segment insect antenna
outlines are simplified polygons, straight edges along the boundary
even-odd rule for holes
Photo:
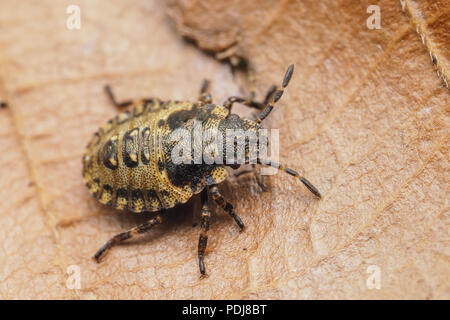
[[[274,105],[282,96],[284,92],[284,90],[287,86],[288,85],[293,73],[294,69],[294,65],[292,63],[288,68],[285,74],[282,84],[281,88],[277,89],[278,88],[271,88],[271,89],[266,97],[266,101],[268,101],[266,104],[265,109],[261,112],[256,120],[257,123],[261,123],[270,113],[274,107]],[[272,95],[271,99],[267,99],[271,96]],[[274,94],[272,93],[275,92]]]
[[[300,179],[300,180],[309,190],[310,191],[319,198],[321,198],[321,195],[317,188],[310,182],[304,177],[294,170],[283,166],[279,163],[264,159],[258,159],[258,163],[264,165],[272,167],[285,172],[295,177]]]

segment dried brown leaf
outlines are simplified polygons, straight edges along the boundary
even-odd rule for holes
[[[449,127],[449,91],[435,74],[428,50],[434,52],[441,75],[448,75],[448,28],[440,19],[449,15],[448,3],[429,8],[421,1],[407,2],[408,13],[402,12],[401,2],[379,1],[382,29],[370,30],[366,27],[368,1],[339,1],[170,1],[168,9],[180,33],[194,40],[203,49],[242,57],[248,60],[259,98],[271,84],[279,83],[288,64],[295,63],[296,70],[287,91],[265,124],[280,129],[281,161],[305,173],[322,191],[324,198],[318,201],[294,179],[278,174],[269,178],[269,192],[261,193],[251,177],[231,180],[221,187],[248,227],[242,234],[225,214],[215,209],[206,258],[209,277],[200,281],[196,257],[198,208],[195,201],[168,214],[167,223],[140,240],[115,248],[99,266],[89,258],[107,238],[146,219],[101,206],[89,195],[81,179],[81,155],[93,131],[116,112],[101,90],[105,83],[113,85],[120,98],[151,96],[179,99],[196,99],[202,78],[211,78],[216,103],[241,92],[229,68],[182,41],[165,14],[166,8],[157,1],[79,1],[83,22],[80,30],[66,30],[66,4],[48,0],[36,5],[31,1],[2,1],[0,8],[0,56],[0,95],[8,98],[9,108],[0,110],[1,202],[0,298],[418,298],[450,298],[448,235]],[[67,269],[71,264],[81,267],[81,290],[70,290],[66,287]],[[381,289],[370,290],[367,284],[371,265],[380,268]],[[430,42],[423,46],[414,28],[419,24],[428,27],[423,30]],[[421,7],[426,19],[416,14]]]

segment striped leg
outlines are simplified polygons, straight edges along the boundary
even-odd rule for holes
[[[229,110],[230,113],[234,103],[240,103],[249,107],[258,109],[260,110],[264,108],[264,104],[254,101],[239,97],[234,96],[230,97],[223,103],[223,106]]]
[[[241,230],[244,228],[244,224],[238,215],[236,215],[233,209],[233,206],[223,198],[218,189],[217,185],[213,185],[209,187],[209,190],[213,200],[225,211],[232,217],[240,228]]]
[[[267,92],[264,100],[263,105],[267,105],[269,103],[270,99],[271,98],[273,94],[277,89],[276,85],[272,85],[271,88],[270,86]]]
[[[252,166],[256,181],[258,185],[261,189],[264,193],[265,192],[268,190],[265,180],[265,176],[261,175],[261,167],[257,168],[256,164],[252,164]]]
[[[228,98],[223,104],[223,106],[229,110],[229,113],[231,113],[231,110],[234,103],[240,103],[251,108],[254,108],[262,111],[269,101],[269,100],[273,94],[276,90],[276,86],[272,85],[268,90],[265,97],[264,102],[261,103],[253,100],[253,98],[249,99],[233,96]],[[252,92],[251,96],[253,97],[254,96],[254,92]]]
[[[148,221],[129,230],[116,235],[113,237],[101,247],[93,257],[96,262],[100,262],[101,258],[106,254],[111,247],[116,245],[125,240],[134,238],[138,235],[146,232],[150,230],[154,226],[162,223],[162,219],[159,214],[154,218],[153,218]]]
[[[279,163],[264,159],[258,159],[258,163],[263,165],[270,166],[279,170],[282,170],[287,173],[299,179],[308,189],[308,190],[319,198],[321,198],[322,197],[320,193],[316,187],[304,177],[294,170],[283,166]]]
[[[204,276],[205,274],[204,258],[204,254],[206,249],[208,237],[207,233],[208,233],[210,226],[211,213],[209,207],[209,202],[207,190],[205,189],[202,194],[202,208],[201,227],[201,231],[199,236],[198,249],[198,253],[199,267],[201,275]]]
[[[290,65],[287,70],[286,72],[283,80],[281,89],[274,89],[271,93],[266,96],[267,101],[265,108],[258,117],[256,121],[257,123],[261,123],[270,113],[274,107],[274,104],[282,97],[284,90],[287,86],[288,85],[294,70],[294,65]],[[275,92],[275,94],[272,93]]]

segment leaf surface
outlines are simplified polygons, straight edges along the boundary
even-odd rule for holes
[[[404,11],[401,2],[378,1],[381,12],[381,29],[367,29],[369,1],[236,1],[170,0],[166,8],[157,1],[78,1],[81,11],[81,30],[66,29],[66,4],[48,0],[36,5],[31,1],[1,1],[0,19],[0,73],[0,96],[8,101],[10,107],[0,110],[1,200],[0,298],[119,298],[123,299],[260,298],[310,299],[325,298],[450,298],[449,237],[449,92],[446,87],[449,71],[449,4],[444,1],[406,1]],[[81,156],[93,132],[117,112],[103,92],[103,85],[110,83],[120,99],[154,96],[164,99],[196,99],[202,79],[211,79],[213,99],[219,104],[231,95],[248,95],[252,84],[260,100],[269,86],[280,83],[288,64],[295,63],[295,72],[285,93],[264,124],[280,131],[280,162],[303,173],[319,188],[324,198],[318,201],[297,180],[281,173],[268,177],[269,191],[261,192],[251,174],[231,179],[220,187],[247,226],[242,234],[227,215],[215,207],[205,261],[209,277],[199,280],[197,253],[199,210],[198,199],[167,214],[166,223],[141,238],[114,248],[100,265],[91,260],[92,255],[110,237],[145,221],[148,217],[105,208],[90,196],[81,179]],[[249,63],[249,73],[232,73],[231,68],[184,41],[179,34],[189,37],[201,48],[224,57],[242,57]],[[81,290],[67,288],[68,267],[76,265],[81,272]],[[380,272],[380,289],[370,289],[374,269]],[[248,114],[244,107],[237,107],[239,113]]]

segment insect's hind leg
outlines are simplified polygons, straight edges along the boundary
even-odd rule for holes
[[[242,231],[244,228],[244,224],[240,218],[234,211],[233,206],[228,202],[223,197],[218,189],[217,185],[213,185],[209,187],[209,190],[213,200],[225,211],[234,219],[236,223]]]
[[[138,235],[146,232],[156,225],[161,224],[163,221],[159,213],[156,216],[148,221],[129,230],[116,235],[104,244],[96,253],[93,258],[96,262],[100,262],[101,258],[105,256],[109,249],[125,240],[134,238]]]
[[[202,210],[201,225],[201,229],[199,237],[198,248],[198,253],[199,267],[201,275],[203,276],[205,275],[204,254],[206,249],[208,237],[208,232],[210,227],[211,211],[210,213],[208,194],[206,188],[202,193]]]
[[[145,103],[149,103],[153,101],[155,99],[149,98],[145,98],[137,100],[132,100],[130,99],[119,102],[116,98],[114,93],[110,85],[108,83],[104,88],[107,95],[110,99],[113,105],[120,109],[125,108],[133,104]]]

